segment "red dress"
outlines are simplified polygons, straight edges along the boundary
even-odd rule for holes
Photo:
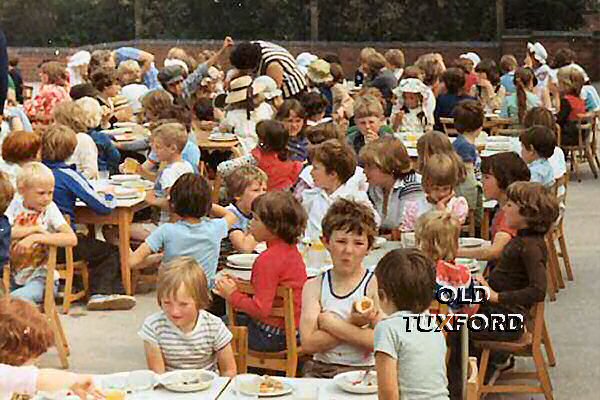
[[[291,188],[295,184],[302,169],[302,163],[298,161],[281,161],[276,152],[264,152],[259,148],[255,148],[251,153],[255,159],[259,168],[265,172],[268,178],[267,185],[267,191],[284,190]]]

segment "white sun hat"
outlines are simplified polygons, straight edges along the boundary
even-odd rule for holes
[[[464,59],[470,60],[474,65],[474,67],[477,67],[481,60],[477,53],[471,52],[466,52],[468,53],[461,54],[459,58]]]
[[[277,87],[277,83],[269,76],[263,75],[255,78],[252,84],[253,93],[262,93],[264,97],[268,100],[275,98],[282,95],[282,91]]]
[[[91,59],[91,55],[88,51],[82,50],[81,50],[72,55],[69,59],[68,64],[67,66],[70,68],[79,66],[89,64],[89,63]]]
[[[301,53],[297,56],[296,61],[300,70],[305,74],[307,73],[308,67],[311,63],[317,60],[318,58],[317,56],[311,53],[307,52],[302,52],[304,53]]]
[[[540,63],[545,64],[548,56],[547,52],[543,45],[539,42],[537,42],[534,44],[528,42],[527,45],[528,52],[533,54],[534,58],[540,62]]]
[[[171,59],[165,59],[164,62],[164,67],[176,66],[180,66],[185,72],[187,74],[189,73],[189,69],[187,65],[184,61],[177,59],[173,58]]]

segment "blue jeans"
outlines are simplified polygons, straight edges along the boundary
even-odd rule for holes
[[[278,352],[286,349],[286,338],[284,329],[279,330],[273,327],[266,328],[265,324],[259,323],[248,316],[244,314],[237,314],[237,325],[247,326],[248,330],[248,347],[252,350],[262,352]]]
[[[12,282],[11,288],[13,288],[10,294],[11,297],[18,298],[32,302],[38,304],[43,302],[45,289],[46,277],[38,277],[28,281],[24,286],[20,286]],[[56,297],[58,290],[58,286],[59,282],[58,280],[54,282],[54,293]]]

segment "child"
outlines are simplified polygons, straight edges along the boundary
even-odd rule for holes
[[[117,80],[116,71],[115,69],[102,68],[90,75],[91,83],[98,92],[96,99],[102,107],[102,121],[101,126],[105,129],[111,127],[113,123],[118,121],[115,115],[115,109],[112,98],[119,94],[121,88]]]
[[[34,132],[16,131],[11,131],[2,142],[2,148],[1,152],[2,158],[1,170],[6,173],[13,187],[16,187],[16,178],[22,166],[27,163],[33,161],[39,161],[41,157],[40,155],[41,139],[40,135]]]
[[[354,118],[357,125],[348,129],[347,136],[347,141],[358,155],[363,146],[367,143],[375,140],[380,137],[394,134],[390,126],[385,125],[385,120],[383,107],[378,99],[372,96],[358,97],[354,105]]]
[[[221,250],[221,256],[232,252],[232,250],[243,253],[250,253],[254,251],[258,243],[254,237],[249,231],[249,227],[252,219],[252,204],[255,199],[262,194],[266,193],[267,181],[268,179],[266,174],[258,168],[253,166],[242,166],[234,171],[226,177],[225,181],[228,194],[232,200],[230,205],[225,208],[237,216],[238,222],[231,226],[229,231],[227,240],[221,242],[228,248]]]
[[[517,233],[514,229],[507,225],[504,208],[507,201],[506,190],[512,183],[520,181],[529,181],[530,177],[530,171],[523,159],[513,152],[503,152],[484,159],[482,162],[482,181],[484,197],[488,200],[497,200],[500,209],[496,212],[491,224],[491,233],[492,243],[488,246],[482,246],[478,248],[460,248],[458,251],[458,256],[490,261],[488,268],[492,266],[495,260],[499,259],[506,245]]]
[[[574,145],[579,143],[579,132],[577,120],[578,115],[586,112],[585,101],[580,98],[581,91],[583,84],[583,77],[580,71],[575,67],[569,65],[558,70],[558,82],[560,94],[560,110],[557,116],[557,122],[561,128],[561,145]],[[585,130],[582,140],[585,142],[589,131]]]
[[[170,218],[168,197],[170,189],[177,179],[184,174],[194,172],[192,166],[182,158],[182,152],[188,140],[188,135],[184,126],[179,123],[167,123],[159,126],[153,131],[151,145],[153,150],[157,157],[158,161],[165,164],[164,168],[160,171],[155,181],[154,190],[147,193],[146,202],[161,209],[159,223],[162,224],[168,222]],[[139,229],[135,230],[136,239],[144,240],[150,232],[145,228],[146,233]],[[132,238],[135,233],[132,229]]]
[[[141,78],[142,72],[139,63],[135,60],[127,60],[121,63],[120,62],[117,72],[119,81],[122,87],[121,90],[121,95],[128,99],[134,114],[136,115],[142,111],[141,98],[149,91],[148,87],[141,83]]]
[[[524,128],[530,128],[536,125],[544,126],[548,128],[556,134],[557,129],[560,129],[555,120],[554,116],[550,110],[542,107],[535,107],[527,111],[523,123]],[[548,160],[552,167],[555,181],[567,173],[567,167],[564,152],[559,146],[555,146],[553,155]]]
[[[132,268],[141,263],[153,253],[162,253],[162,263],[168,262],[176,257],[189,256],[195,259],[204,271],[209,283],[209,287],[213,287],[218,262],[221,240],[227,237],[228,232],[237,219],[232,213],[216,205],[211,206],[209,185],[205,179],[192,173],[185,173],[177,179],[170,189],[170,195],[167,200],[169,209],[176,215],[178,221],[163,223],[151,233],[133,254],[130,260]],[[222,218],[214,219],[205,218],[210,211]]]
[[[533,72],[530,68],[518,68],[515,73],[514,78],[514,83],[517,91],[513,94],[506,96],[502,104],[500,116],[504,118],[511,118],[516,122],[521,123],[527,110],[533,107],[540,106],[540,98],[533,92],[535,85],[535,76]]]
[[[299,174],[302,168],[302,162],[288,160],[288,152],[287,147],[288,137],[288,133],[284,126],[281,122],[272,120],[260,121],[256,128],[260,143],[249,155],[225,162],[221,163],[218,167],[217,172],[226,176],[232,171],[242,165],[255,165],[264,171],[268,175],[267,191],[280,190],[286,190],[292,187],[296,183]]]
[[[556,220],[559,214],[558,202],[553,193],[538,183],[524,182],[512,183],[507,192],[507,201],[504,207],[507,225],[517,231],[517,235],[507,244],[497,264],[490,272],[488,278],[478,277],[479,283],[490,288],[489,300],[480,306],[479,313],[485,315],[496,314],[521,314],[525,320],[529,319],[531,306],[544,301],[547,288],[547,250],[545,236]],[[524,332],[523,328],[519,331],[506,331],[488,330],[470,333],[473,340],[492,340],[507,341],[519,339]],[[499,364],[508,360],[497,359],[497,364],[490,366],[492,371],[499,368]]]
[[[503,74],[500,79],[500,83],[505,89],[507,95],[512,94],[516,92],[516,87],[514,83],[514,77],[515,71],[518,67],[518,63],[515,57],[509,54],[510,55],[503,55],[500,60],[500,67]]]
[[[339,198],[329,209],[323,220],[322,228],[323,234],[322,239],[332,258],[333,268],[306,283],[302,297],[302,313],[300,325],[300,335],[303,349],[309,354],[313,354],[313,359],[305,364],[304,377],[331,378],[339,373],[354,370],[371,370],[375,364],[373,353],[374,338],[373,327],[377,319],[378,311],[378,282],[371,269],[365,268],[364,259],[372,247],[377,230],[373,213],[368,207],[363,204]],[[353,304],[365,297],[370,297],[374,306],[362,313],[358,313]],[[433,285],[428,297],[430,298],[433,291]]]
[[[527,162],[531,173],[531,181],[542,183],[546,188],[551,188],[555,182],[553,169],[548,160],[554,154],[554,150],[556,146],[556,137],[553,131],[544,126],[533,126],[521,134],[519,138],[522,145],[521,157]]]
[[[459,103],[454,110],[454,125],[459,134],[452,145],[456,152],[462,159],[465,164],[478,175],[481,161],[475,143],[482,130],[484,121],[484,110],[480,102],[472,100],[466,100]]]
[[[143,339],[148,368],[159,374],[169,371],[187,369],[205,369],[215,372],[219,372],[221,376],[234,377],[237,371],[231,343],[232,335],[221,320],[204,309],[210,304],[210,296],[206,277],[199,264],[192,257],[179,257],[174,259],[159,270],[157,289],[157,300],[162,310],[146,318],[138,334]]]
[[[465,73],[460,68],[449,68],[442,74],[442,81],[446,88],[446,94],[440,94],[437,98],[434,114],[435,120],[434,130],[444,131],[440,118],[454,118],[454,107],[460,102],[464,100],[476,100],[475,98],[467,95],[466,96],[464,91],[465,81]]]
[[[303,104],[309,113],[310,118],[307,122],[314,122],[319,123],[320,120],[326,117],[331,117],[332,111],[333,99],[332,95],[333,77],[331,73],[331,65],[326,61],[322,59],[317,59],[311,63],[308,67],[306,75],[311,92],[302,97],[313,98],[308,102],[316,104],[315,111],[319,112],[312,115],[309,111],[313,108]],[[321,105],[325,105],[325,109],[323,113],[321,111]],[[315,94],[320,96],[314,96]]]
[[[245,313],[238,322],[248,326],[248,347],[253,350],[267,352],[277,352],[286,349],[286,334],[283,318],[270,316],[277,287],[283,286],[292,288],[293,293],[295,324],[299,326],[302,307],[302,290],[307,279],[305,264],[296,246],[300,237],[305,230],[307,216],[301,205],[289,192],[270,192],[257,197],[252,204],[254,217],[249,228],[256,241],[267,241],[267,250],[260,254],[254,263],[251,276],[251,283],[256,292],[252,297],[237,291],[236,281],[227,276],[217,282],[215,291],[238,311]]]
[[[431,296],[435,287],[434,263],[420,251],[416,249],[397,249],[386,254],[378,263],[375,273],[378,282],[381,310],[388,316],[376,324],[374,339],[375,362],[377,371],[378,393],[380,399],[402,399],[407,398],[448,399],[446,371],[446,345],[443,333],[432,328],[429,332],[419,332],[416,327],[430,324],[428,309],[431,303]]]
[[[282,122],[289,133],[288,148],[290,156],[290,160],[303,162],[307,160],[308,156],[308,140],[305,134],[305,130],[306,114],[303,106],[298,100],[290,99],[283,102],[276,115],[276,119]]]
[[[8,175],[3,172],[0,172],[0,270],[3,270],[4,266],[8,264],[10,259],[11,226],[10,222],[5,214],[5,212],[11,202],[14,195],[14,188],[10,181]],[[3,290],[0,294],[5,294]]]
[[[333,85],[331,89],[332,95],[332,117],[336,122],[340,120],[350,120],[353,116],[354,100],[350,94],[346,84],[344,71],[342,67],[339,63],[331,63],[331,73],[333,77]]]
[[[429,88],[423,82],[418,79],[412,78],[402,79],[399,85],[393,92],[399,99],[400,107],[400,111],[393,116],[393,130],[397,131],[401,130],[413,133],[421,133],[432,129],[434,121],[433,114],[427,115],[423,106],[427,102],[426,97],[429,93]]]
[[[324,142],[312,148],[311,154],[312,166],[311,174],[315,188],[305,190],[302,194],[302,204],[308,215],[308,223],[305,237],[313,242],[320,240],[322,233],[322,220],[331,204],[339,198],[356,201],[367,205],[378,218],[366,192],[357,186],[358,180],[351,180],[356,171],[357,163],[356,156],[348,145],[337,140],[333,139]],[[376,221],[378,227],[381,221]]]
[[[476,86],[477,92],[477,96],[481,101],[486,111],[491,112],[500,109],[503,100],[506,95],[506,89],[501,84],[497,65],[492,59],[484,59],[479,63],[475,69],[478,76],[478,82]]]
[[[69,390],[82,399],[87,399],[89,395],[97,399],[104,398],[94,387],[92,376],[51,369],[39,369],[32,364],[54,344],[54,340],[52,330],[45,316],[38,311],[36,307],[27,301],[6,296],[0,300],[0,335],[3,339],[0,343],[0,399],[15,399],[21,396],[33,396],[38,392],[53,392],[61,390]]]
[[[474,91],[474,88],[478,82],[478,76],[474,70],[477,67],[481,60],[477,53],[470,52],[460,55],[458,61],[457,59],[455,63],[457,67],[462,69],[465,73],[465,81],[464,92],[470,95],[472,95]]]
[[[24,165],[17,179],[17,187],[19,195],[13,199],[5,213],[12,227],[11,232],[12,240],[10,254],[12,288],[11,296],[20,298],[37,303],[42,303],[46,284],[46,265],[49,253],[48,246],[75,246],[77,242],[77,237],[62,215],[56,204],[52,201],[54,189],[55,180],[51,170],[39,162],[32,162]]]
[[[376,52],[375,48],[369,47],[364,47],[360,52],[360,64],[358,68],[355,73],[354,83],[356,87],[361,87],[366,79],[367,61],[370,55]]]
[[[76,134],[66,126],[53,124],[45,131],[42,137],[42,157],[44,164],[51,169],[55,179],[54,192],[54,201],[63,214],[69,215],[73,228],[76,224],[75,213],[75,205],[78,198],[90,209],[97,214],[106,215],[111,213],[115,206],[113,195],[100,196],[94,189],[84,176],[65,164],[65,160],[71,156],[77,144]],[[135,306],[135,297],[122,295],[124,291],[122,285],[119,252],[117,246],[81,235],[77,239],[77,245],[73,249],[74,261],[86,260],[90,274],[90,297],[87,304],[87,310],[126,310]],[[65,263],[65,252],[63,248],[58,248],[57,262]]]
[[[459,221],[462,226],[468,215],[468,203],[464,197],[457,197],[455,193],[455,189],[459,183],[460,173],[460,167],[453,158],[443,154],[433,154],[428,160],[424,167],[422,181],[423,189],[426,195],[425,198],[414,201],[407,202],[404,212],[401,230],[405,232],[414,231],[417,219],[422,215],[432,210],[447,210]]]
[[[404,71],[405,61],[404,53],[399,49],[390,49],[384,54],[386,61],[386,68],[392,72],[398,83],[399,83],[402,77]]]
[[[313,126],[330,121],[332,117],[326,117],[328,108],[331,116],[330,104],[325,96],[318,92],[309,92],[301,96],[301,103],[305,111],[306,117],[306,122],[307,126]]]

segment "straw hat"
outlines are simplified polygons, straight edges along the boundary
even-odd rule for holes
[[[235,79],[230,83],[230,87],[229,92],[225,100],[226,104],[238,103],[247,99],[248,95],[248,90],[252,85],[252,79],[249,75],[245,75]]]
[[[307,76],[312,82],[317,83],[321,83],[333,81],[333,77],[330,70],[330,64],[324,60],[319,59],[312,62],[308,67]]]
[[[265,98],[269,100],[282,95],[282,91],[277,87],[277,83],[269,76],[264,75],[258,77],[253,81],[252,86],[254,94],[262,93]]]
[[[548,55],[546,50],[543,45],[539,42],[537,42],[534,44],[528,42],[527,45],[528,52],[532,54],[535,59],[542,64],[546,64],[546,62]]]
[[[476,53],[472,52],[468,52],[464,54],[461,54],[458,58],[470,60],[473,64],[473,67],[477,67],[481,60],[479,56]]]
[[[117,95],[111,99],[113,104],[114,109],[116,110],[124,108],[130,105],[130,103],[127,97],[121,95]]]

